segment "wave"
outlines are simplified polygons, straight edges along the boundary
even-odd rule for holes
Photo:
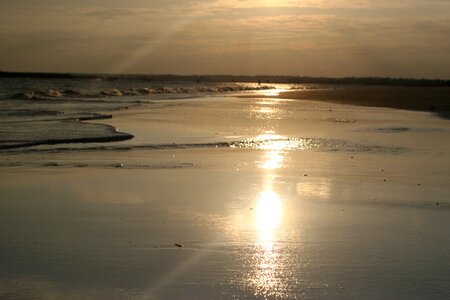
[[[56,90],[50,89],[46,90],[38,90],[30,92],[20,93],[15,94],[10,97],[12,99],[33,99],[50,98],[54,98],[63,97],[62,93]]]
[[[96,92],[83,92],[70,89],[59,90],[55,89],[48,89],[17,93],[9,97],[10,99],[25,100],[53,99],[58,98],[71,98],[75,97],[88,98],[97,98],[112,97],[133,96],[156,95],[174,94],[178,94],[221,93],[234,92],[251,91],[275,89],[275,87],[266,85],[260,86],[237,85],[213,86],[187,87],[168,87],[146,88],[133,88],[123,89],[115,88],[107,89]]]
[[[0,128],[0,150],[7,149],[13,149],[43,145],[53,145],[73,143],[99,143],[121,141],[132,139],[134,135],[128,133],[120,132],[115,127],[104,124],[84,123],[77,120],[67,120],[65,121],[55,121],[33,122],[32,125],[28,122],[20,122],[8,124],[3,124]]]
[[[175,150],[203,148],[220,148],[243,149],[269,150],[273,147],[281,148],[285,151],[303,150],[316,149],[317,151],[330,152],[367,153],[381,153],[398,154],[408,152],[407,148],[392,146],[369,145],[351,142],[343,140],[319,138],[310,138],[305,137],[301,138],[263,139],[247,139],[236,141],[223,141],[199,143],[181,143],[159,144],[122,144],[100,145],[94,145],[82,147],[73,147],[69,146],[50,148],[31,148],[23,149],[19,152],[48,153],[71,152],[91,152],[149,150]],[[78,143],[104,142],[105,140],[79,139]],[[130,139],[132,135],[120,133],[125,136],[121,136],[109,137],[112,139]],[[56,141],[51,141],[46,144],[56,144]],[[16,146],[16,148],[28,146],[35,146],[33,145]],[[69,142],[61,140],[60,144]],[[69,143],[76,143],[72,139]],[[43,140],[39,145],[45,144]],[[107,140],[109,138],[103,137]]]

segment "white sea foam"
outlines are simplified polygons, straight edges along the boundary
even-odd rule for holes
[[[135,96],[153,95],[182,94],[199,94],[206,93],[213,94],[218,93],[265,90],[275,89],[275,87],[267,85],[260,86],[236,84],[224,84],[226,85],[212,86],[201,86],[179,87],[144,87],[136,88],[134,87],[125,89],[117,88],[104,89],[99,91],[78,91],[71,89],[64,89],[60,90],[56,89],[41,89],[30,91],[17,93],[7,97],[13,99],[33,100],[59,98],[71,98],[75,97],[82,98],[95,98],[112,97]]]

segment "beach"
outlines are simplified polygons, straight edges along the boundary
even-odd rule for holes
[[[318,300],[450,300],[450,0],[354,1],[309,0],[305,1],[198,0],[142,1],[0,0],[0,300],[201,300],[205,299]]]
[[[450,117],[450,88],[446,87],[424,87],[418,86],[414,87],[396,86],[379,86],[375,85],[371,86],[363,85],[343,85],[330,88],[318,88],[306,89],[298,91],[286,91],[279,94],[281,98],[304,100],[323,101],[331,103],[352,105],[374,107],[381,107],[408,110],[430,112],[447,119]]]
[[[97,119],[82,121],[87,126],[107,126],[132,137],[113,142],[67,143],[67,136],[59,143],[1,150],[0,175],[0,298],[37,299],[395,299],[444,299],[450,297],[450,237],[448,230],[450,223],[450,124],[448,120],[448,88],[324,88],[318,86],[293,90],[286,88],[209,94],[198,97],[161,98],[114,104],[114,110],[99,108],[94,112],[113,115],[111,119]]]

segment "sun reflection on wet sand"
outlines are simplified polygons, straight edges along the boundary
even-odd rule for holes
[[[265,169],[277,169],[281,167],[284,160],[284,157],[282,152],[278,151],[269,151],[271,152],[266,152],[264,155],[265,160],[259,164],[260,168]]]
[[[286,249],[280,241],[280,235],[283,224],[283,218],[284,212],[283,201],[276,191],[276,184],[274,180],[277,170],[283,168],[288,154],[290,150],[304,150],[310,148],[309,141],[305,139],[295,139],[280,135],[272,130],[266,130],[242,146],[261,150],[262,159],[256,162],[258,167],[263,173],[263,182],[262,189],[256,198],[253,225],[255,235],[254,246],[250,255],[251,269],[246,276],[246,282],[251,288],[256,297],[271,298],[289,298],[289,287],[286,276],[290,268],[286,262],[290,259],[284,255]],[[251,117],[268,121],[283,118],[287,112],[279,109],[277,100],[259,100],[256,107],[252,108]],[[266,91],[267,95],[278,95],[280,90]]]
[[[262,95],[269,97],[277,97],[282,92],[289,91],[286,89],[276,88],[278,89],[274,89],[262,90]]]
[[[285,102],[287,100],[281,100],[274,98],[264,98],[266,99],[261,99],[255,102],[251,107],[250,118],[269,121],[272,120],[277,120],[286,118],[287,115],[289,115],[289,112],[281,108],[280,105],[281,102]],[[270,90],[265,92],[264,96],[269,97],[276,97],[284,90],[280,90],[274,89],[276,90]]]
[[[281,257],[281,244],[277,242],[279,238],[279,231],[283,223],[283,202],[279,195],[275,192],[273,177],[275,170],[282,167],[288,145],[286,143],[283,136],[277,135],[270,131],[256,137],[257,140],[271,140],[259,149],[264,150],[263,161],[259,163],[259,167],[264,171],[264,179],[263,190],[257,197],[254,213],[254,226],[256,235],[255,248],[253,255],[253,270],[249,276],[249,284],[253,287],[255,296],[283,298],[286,294],[287,288],[283,273],[287,266],[283,262],[287,261]]]
[[[275,97],[279,96],[279,93],[282,92],[278,89],[270,89],[266,90],[262,90],[261,93],[262,95],[270,97]]]
[[[265,297],[281,293],[283,284],[280,277],[283,268],[280,262],[280,254],[276,242],[277,231],[282,221],[283,210],[282,203],[278,194],[269,189],[263,191],[259,196],[255,212],[255,227],[257,234],[256,250],[254,254],[254,268],[255,272],[250,279],[255,291],[255,295],[262,295]]]
[[[281,202],[279,197],[276,193],[271,190],[264,190],[261,194],[258,200],[256,212],[255,217],[255,222],[256,228],[260,235],[260,239],[263,235],[264,240],[271,240],[271,236],[273,231],[280,222],[281,218]]]

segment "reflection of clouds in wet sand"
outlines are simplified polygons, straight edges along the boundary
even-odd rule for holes
[[[310,181],[297,183],[296,187],[297,193],[298,195],[303,196],[309,198],[324,200],[328,200],[331,196],[331,192],[330,183],[326,180],[316,179],[314,182]]]
[[[58,299],[76,300],[97,299],[142,299],[152,299],[154,298],[145,291],[129,290],[118,288],[82,288],[78,287],[74,289],[57,283],[48,278],[41,276],[32,276],[28,277],[0,278],[0,299],[43,299],[47,300]]]

